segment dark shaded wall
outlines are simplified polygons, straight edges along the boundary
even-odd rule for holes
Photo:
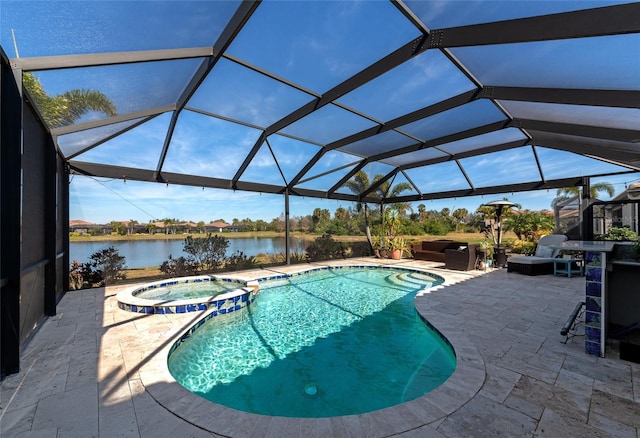
[[[51,136],[37,113],[28,101],[22,99],[13,72],[4,53],[0,47],[2,62],[0,81],[1,98],[0,113],[0,189],[1,197],[0,238],[2,242],[0,257],[0,371],[0,378],[19,370],[20,348],[47,316],[55,315],[57,303],[68,286],[68,177],[64,160],[57,153]]]

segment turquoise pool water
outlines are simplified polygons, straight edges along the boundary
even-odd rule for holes
[[[169,284],[165,286],[150,288],[146,288],[139,292],[134,292],[134,296],[138,298],[169,301],[184,300],[212,297],[243,288],[243,284],[236,282],[210,281],[197,283],[185,283]]]
[[[456,362],[452,347],[417,315],[412,301],[419,290],[441,283],[441,278],[418,272],[394,269],[341,268],[316,271],[286,279],[261,282],[259,299],[244,312],[219,320],[215,318],[206,322],[172,352],[168,360],[169,370],[177,381],[191,391],[214,402],[243,411],[267,415],[291,417],[327,417],[364,413],[402,403],[424,395],[444,382],[454,371]]]

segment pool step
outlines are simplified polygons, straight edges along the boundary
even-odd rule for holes
[[[428,282],[433,282],[437,281],[431,277],[426,275],[420,275],[416,276],[415,273],[395,273],[397,274],[392,274],[387,277],[388,282],[402,287],[406,287],[416,289],[421,289],[428,286]]]

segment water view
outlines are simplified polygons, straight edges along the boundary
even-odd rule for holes
[[[188,255],[182,251],[184,241],[180,239],[172,239],[170,240],[141,240],[119,241],[70,242],[70,261],[76,260],[81,263],[87,262],[92,254],[103,249],[113,246],[119,250],[120,255],[126,256],[126,267],[133,268],[159,266],[171,256],[175,258]],[[254,256],[261,253],[270,254],[276,254],[285,252],[285,237],[272,238],[254,237],[252,238],[235,238],[229,239],[229,245],[225,254],[229,256],[237,251],[241,251],[248,256]],[[306,246],[304,239],[291,238],[291,250],[303,251]]]

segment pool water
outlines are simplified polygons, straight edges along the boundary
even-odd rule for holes
[[[237,290],[243,287],[242,283],[234,282],[215,281],[182,283],[170,284],[165,286],[145,289],[133,295],[138,298],[170,301],[196,299],[210,297]]]
[[[441,384],[454,372],[456,361],[452,348],[417,315],[412,301],[418,291],[441,282],[441,278],[413,271],[389,269],[343,268],[316,271],[282,280],[262,282],[259,298],[247,311],[223,320],[209,320],[173,351],[168,360],[169,370],[177,381],[191,391],[211,401],[243,411],[267,415],[291,417],[327,417],[364,413],[402,403],[422,396]]]

